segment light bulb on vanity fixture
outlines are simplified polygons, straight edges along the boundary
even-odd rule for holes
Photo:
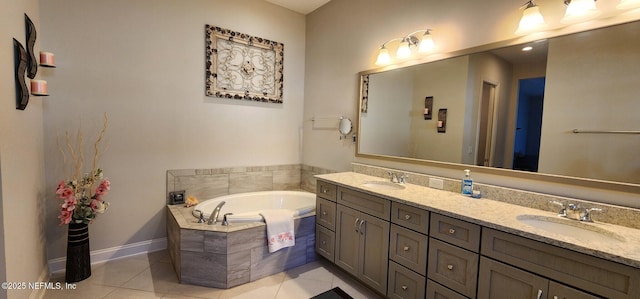
[[[383,43],[379,50],[375,64],[381,66],[390,64],[392,60],[386,45],[395,41],[400,41],[398,48],[397,48],[395,57],[399,59],[406,59],[412,55],[412,47],[418,47],[418,53],[425,54],[435,50],[435,43],[430,29],[425,30],[421,30],[415,31],[401,38],[395,38]],[[420,39],[414,35],[420,32],[425,32]]]
[[[564,2],[567,7],[564,17],[561,19],[561,23],[567,24],[574,23],[587,20],[595,17],[599,15],[600,11],[596,7],[595,0],[564,0]]]
[[[527,33],[546,28],[547,26],[543,17],[539,10],[539,7],[531,0],[524,4],[521,8],[524,8],[523,15],[519,23],[519,26],[515,33],[519,35]]]

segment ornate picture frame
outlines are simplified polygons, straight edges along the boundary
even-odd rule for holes
[[[283,103],[283,59],[284,45],[281,43],[209,25],[205,25],[206,61],[206,88],[205,95],[213,97],[274,103]]]

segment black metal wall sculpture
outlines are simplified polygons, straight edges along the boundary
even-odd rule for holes
[[[27,54],[24,48],[21,43],[14,38],[13,40],[14,46],[14,55],[15,75],[16,97],[16,109],[23,110],[25,109],[28,103],[29,99],[29,91],[25,82],[25,73],[27,66]]]
[[[34,51],[34,47],[36,40],[36,30],[35,26],[26,13],[25,15],[26,42],[26,49],[28,57],[28,63],[27,76],[32,79],[34,79],[37,73],[38,63],[35,56]]]

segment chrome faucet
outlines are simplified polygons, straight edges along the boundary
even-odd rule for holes
[[[558,216],[576,220],[587,222],[593,222],[591,216],[591,212],[597,211],[598,212],[602,212],[603,210],[599,208],[583,208],[578,204],[572,203],[566,205],[560,202],[556,201],[550,201],[552,204],[560,206],[561,208],[558,214]]]
[[[207,223],[210,225],[216,224],[217,223],[217,219],[219,215],[222,206],[227,202],[223,201],[219,203],[211,214],[209,218]]]
[[[408,177],[409,176],[405,174],[401,174],[401,175],[391,172],[388,172],[389,177],[390,175],[390,180],[392,183],[405,184]]]
[[[227,216],[229,215],[233,215],[233,213],[226,213],[223,215],[223,219],[222,226],[228,226],[229,224]]]
[[[591,212],[593,211],[602,212],[603,210],[599,208],[586,208],[588,209],[584,209],[584,211],[583,216],[580,217],[580,221],[589,222],[593,222],[593,220],[591,218]]]
[[[203,212],[199,210],[194,210],[199,213],[199,218],[198,223],[204,223],[207,221],[204,219],[204,215]]]

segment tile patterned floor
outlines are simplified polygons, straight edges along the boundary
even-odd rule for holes
[[[337,286],[356,299],[363,298],[380,298],[376,294],[364,287],[358,282],[329,263],[322,260],[311,263],[246,284],[226,290],[179,284],[178,280],[166,251],[160,251],[92,266],[92,277],[76,284],[76,290],[48,290],[43,298],[62,298],[66,299],[77,298],[184,298],[241,299],[246,298],[257,299],[300,299],[309,298]],[[53,274],[51,282],[64,282],[64,274]]]

